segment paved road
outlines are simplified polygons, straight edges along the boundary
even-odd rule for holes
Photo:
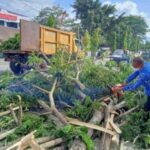
[[[1,72],[5,71],[10,70],[9,67],[9,62],[5,62],[4,59],[0,59],[0,72]]]

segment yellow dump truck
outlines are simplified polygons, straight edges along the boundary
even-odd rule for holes
[[[80,51],[82,49],[80,48],[79,47],[80,44],[79,40],[76,39],[75,33],[71,32],[68,32],[40,25],[38,23],[29,21],[21,20],[20,25],[20,34],[21,38],[20,45],[20,49],[19,51],[13,50],[9,50],[4,52],[4,56],[6,61],[10,61],[10,67],[13,72],[18,75],[24,73],[25,69],[21,64],[25,64],[27,62],[28,58],[28,57],[31,53],[44,54],[48,56],[50,56],[54,55],[57,51],[59,49],[65,49],[69,52],[67,53],[76,53]]]

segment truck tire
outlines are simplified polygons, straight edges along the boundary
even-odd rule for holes
[[[20,75],[24,74],[27,69],[28,71],[27,66],[25,68],[24,64],[26,64],[28,59],[27,58],[27,57],[16,55],[15,54],[13,61],[10,62],[10,68],[12,72],[16,75]]]
[[[12,72],[16,75],[20,75],[24,73],[24,70],[20,63],[19,63],[16,61],[11,61],[10,64],[10,68]]]

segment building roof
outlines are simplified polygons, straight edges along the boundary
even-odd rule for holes
[[[8,10],[0,8],[0,11],[3,10],[7,11],[9,13],[20,16],[24,17],[28,17],[27,18],[29,17],[22,14],[18,13]]]

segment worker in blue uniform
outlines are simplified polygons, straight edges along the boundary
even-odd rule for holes
[[[123,90],[124,91],[133,91],[137,89],[142,86],[144,87],[145,95],[147,96],[147,100],[145,104],[144,105],[144,110],[146,111],[150,111],[150,62],[145,62],[139,57],[137,57],[133,59],[132,67],[133,66],[135,70],[129,77],[128,77],[124,86],[120,86],[116,87],[115,91]],[[135,78],[136,80],[136,81],[132,83],[130,82],[134,80]]]

